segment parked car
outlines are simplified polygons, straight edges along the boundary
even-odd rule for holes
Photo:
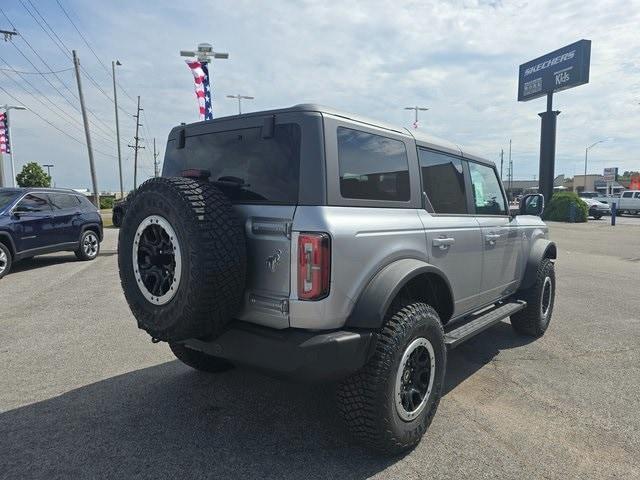
[[[99,211],[86,197],[71,190],[31,188],[0,188],[0,279],[10,271],[12,264],[20,260],[44,254],[62,251],[73,251],[79,260],[92,260],[97,257],[103,236],[103,224]]]
[[[540,218],[545,199],[539,194],[523,196],[518,212],[509,213],[507,198],[494,163],[460,150],[456,144],[438,141],[424,134],[310,104],[286,109],[254,113],[175,127],[169,135],[162,178],[147,180],[133,195],[119,235],[118,257],[121,285],[139,327],[147,331],[154,341],[165,341],[179,360],[196,369],[217,373],[239,363],[279,376],[309,382],[338,381],[338,408],[355,437],[376,450],[394,454],[416,446],[431,422],[444,390],[447,351],[509,316],[516,332],[536,338],[545,334],[554,306],[556,245],[548,239],[548,228]]]
[[[640,190],[629,190],[622,192],[620,198],[614,199],[618,213],[622,214],[626,214],[635,215],[640,213]]]
[[[128,196],[115,202],[112,211],[112,222],[115,227],[121,227],[124,217],[127,211],[128,203]]]
[[[611,214],[611,207],[607,204],[594,199],[594,198],[585,197],[581,199],[586,203],[588,208],[589,208],[588,215],[592,217],[597,220],[603,216]]]

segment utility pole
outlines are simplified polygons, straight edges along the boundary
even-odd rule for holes
[[[153,138],[153,148],[154,168],[154,176],[156,179],[159,175],[159,164],[157,160],[157,158],[159,154],[160,153],[156,151],[156,140],[157,139]]]
[[[504,154],[504,149],[501,149],[500,160],[500,179],[502,182],[503,178],[503,172]]]
[[[232,98],[237,99],[238,103],[238,115],[241,115],[241,100],[244,99],[253,99],[256,97],[238,94],[236,95],[227,95],[227,98]]]
[[[75,50],[72,51],[80,103],[84,126],[87,148],[88,150],[89,162],[94,193],[94,201],[97,208],[100,209],[100,200],[95,167],[88,119],[84,99],[81,82],[80,71],[80,63]]]
[[[513,170],[513,165],[511,153],[512,151],[512,141],[510,138],[509,143],[509,154],[508,158],[509,166],[509,188],[510,192],[512,190]]]
[[[120,140],[119,119],[118,113],[117,92],[116,86],[115,67],[123,65],[117,60],[112,62],[112,74],[114,95],[115,113],[116,132],[117,142],[118,163],[119,167],[119,178],[121,198],[124,198],[123,178],[122,169],[121,146]]]
[[[138,189],[137,188],[137,168],[138,150],[146,147],[139,145],[140,136],[139,138],[139,127],[143,125],[139,123],[140,111],[144,110],[140,106],[140,95],[137,98],[137,114],[132,116],[136,119],[136,127],[134,139],[134,145],[128,145],[129,147],[134,149],[134,190]]]
[[[415,120],[413,126],[414,130],[418,128],[418,111],[426,111],[430,109],[426,107],[413,106],[415,107],[406,107],[403,109],[408,110],[414,110],[415,112]]]

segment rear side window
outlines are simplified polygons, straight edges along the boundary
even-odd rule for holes
[[[80,204],[78,199],[75,195],[54,193],[48,195],[54,209],[77,209]]]
[[[262,138],[262,129],[258,127],[206,134],[186,137],[184,148],[178,149],[175,140],[168,143],[164,165],[163,176],[179,176],[182,171],[188,169],[201,169],[210,171],[210,180],[220,187],[231,200],[237,203],[254,203],[297,204],[298,195],[300,157],[300,128],[296,123],[276,125],[272,138]]]
[[[624,198],[632,198],[633,194],[633,192],[624,192],[622,196]]]
[[[479,215],[507,215],[507,210],[506,203],[503,194],[495,169],[485,165],[470,162],[468,163],[473,191],[473,197],[475,209],[475,213]]]
[[[87,197],[83,196],[76,196],[76,197],[79,201],[82,207],[87,208],[89,208],[95,210],[96,208],[94,205]]]
[[[337,130],[341,196],[346,198],[395,201],[408,201],[410,197],[408,159],[405,144],[401,141],[382,136],[346,128],[340,126]]]
[[[423,188],[434,209],[435,213],[462,214],[468,214],[465,180],[462,159],[434,151],[419,149],[419,158]]]

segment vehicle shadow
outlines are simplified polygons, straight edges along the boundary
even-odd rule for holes
[[[215,375],[196,372],[174,360],[163,364],[131,372],[79,388],[50,399],[5,412],[0,414],[0,449],[3,459],[2,475],[8,478],[230,478],[348,478],[365,479],[383,470],[399,460],[372,454],[351,440],[336,413],[332,388],[286,383],[241,369]],[[507,326],[498,325],[469,345],[451,353],[447,381],[447,393],[484,365],[503,348],[511,348],[523,342]]]
[[[8,274],[27,271],[39,268],[43,268],[49,266],[78,261],[73,253],[63,253],[55,255],[46,255],[29,258],[17,262],[12,265],[11,270]]]

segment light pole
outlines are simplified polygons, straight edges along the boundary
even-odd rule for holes
[[[47,168],[47,175],[48,175],[50,179],[52,184],[51,186],[55,186],[54,185],[51,175],[51,168],[55,167],[54,166],[53,164],[43,164],[42,166],[46,168]]]
[[[229,98],[233,98],[238,100],[238,115],[241,115],[241,100],[244,99],[252,100],[252,99],[256,98],[252,96],[247,96],[239,94],[236,95],[228,95],[225,97]]]
[[[582,191],[586,191],[587,181],[587,175],[588,155],[588,151],[592,148],[601,143],[607,141],[603,139],[593,143],[585,148],[585,156],[584,177],[584,190]]]
[[[414,110],[415,112],[415,120],[413,125],[414,129],[418,129],[418,111],[426,111],[430,109],[426,107],[413,106],[415,107],[406,107],[403,109],[408,110]]]
[[[117,96],[116,81],[115,72],[115,67],[123,65],[117,60],[112,62],[112,69],[113,87],[114,93],[115,115],[116,130],[117,142],[117,147],[119,170],[119,178],[121,198],[124,198],[122,167],[120,138],[119,123],[118,111]]]
[[[11,109],[18,110],[27,110],[27,108],[23,106],[15,105],[4,105],[2,108],[4,109],[6,116],[5,115],[7,129],[8,139],[9,140],[8,144],[10,152],[9,151],[11,166],[12,182],[12,186],[16,188],[16,179],[15,164],[13,143],[11,131],[10,112]]]

